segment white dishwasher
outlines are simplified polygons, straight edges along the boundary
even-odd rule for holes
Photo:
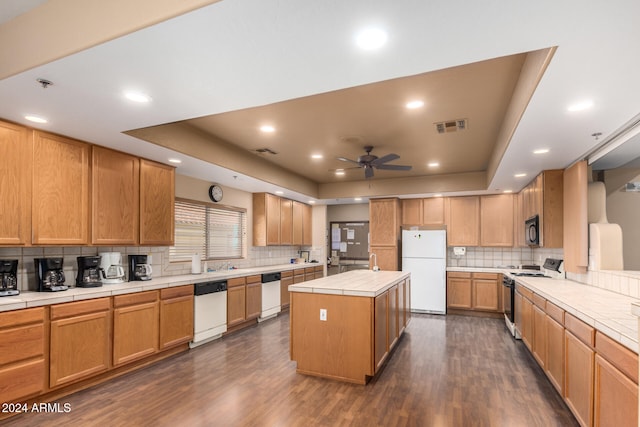
[[[260,322],[276,316],[281,310],[281,272],[273,273],[262,274],[261,284],[262,288],[261,299],[262,299],[261,308],[261,314],[258,320]]]
[[[198,283],[194,285],[194,336],[193,340],[190,344],[190,348],[192,348],[221,337],[222,333],[226,332],[227,328],[227,281],[213,281],[209,282]]]

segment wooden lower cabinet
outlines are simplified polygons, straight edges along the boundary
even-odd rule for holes
[[[245,277],[241,278],[235,278],[227,280],[227,328],[231,327],[246,321],[246,292]]]
[[[293,271],[287,271],[281,273],[281,309],[289,308],[290,302],[290,293],[288,289],[289,285],[294,284]]]
[[[592,347],[583,342],[567,329],[565,332],[565,382],[564,399],[570,409],[578,421],[582,426],[593,426],[594,373],[595,353]]]
[[[44,308],[39,307],[15,311],[0,313],[0,403],[18,402],[22,399],[40,394],[45,387],[46,372],[45,365],[45,345]]]
[[[262,309],[262,294],[261,275],[247,276],[246,293],[246,310],[245,319],[248,320],[258,318]]]
[[[546,334],[547,328],[546,326],[547,318],[545,311],[541,308],[534,304],[532,314],[533,325],[532,332],[532,354],[542,369],[546,371],[547,347],[547,338]]]
[[[451,272],[447,274],[447,307],[455,309],[472,309],[471,273],[466,273]]]
[[[305,281],[305,271],[304,267],[299,269],[295,269],[293,272],[293,283],[296,284],[301,283]]]
[[[547,315],[545,324],[546,330],[546,344],[547,354],[545,368],[547,376],[552,384],[562,396],[564,392],[564,326],[551,317]]]
[[[532,351],[533,331],[533,304],[531,300],[526,297],[521,295],[520,303],[520,307],[515,309],[518,310],[519,308],[520,316],[520,326],[519,330],[523,343]]]
[[[109,297],[55,305],[50,307],[50,373],[49,386],[53,388],[68,384],[106,371],[110,368],[111,349],[111,302]]]
[[[160,297],[159,332],[159,348],[162,350],[182,344],[187,343],[193,339],[194,327],[194,289],[193,285],[186,285],[184,286],[174,287],[160,290]]]
[[[143,292],[118,296],[114,296],[113,325],[113,365],[118,366],[152,355],[158,351],[158,316],[159,310],[158,291]]]
[[[375,333],[374,340],[374,364],[376,373],[380,367],[381,367],[389,352],[389,347],[388,343],[389,339],[389,327],[388,323],[389,301],[388,293],[385,293],[375,297],[374,328]]]
[[[388,315],[388,335],[389,349],[393,348],[397,342],[399,335],[398,305],[398,285],[395,285],[387,291],[388,295],[389,308]]]
[[[324,277],[324,266],[320,265],[322,266],[318,266],[314,267],[314,279],[316,279]]]
[[[501,284],[499,281],[500,275],[493,273],[472,273],[472,283],[471,287],[472,291],[472,308],[475,310],[497,312],[502,310],[501,303]]]
[[[303,270],[305,270],[305,281],[315,280],[315,268],[313,267],[307,267]]]
[[[633,381],[623,373],[599,355],[595,356],[595,380],[594,411],[594,426],[634,427],[638,426],[638,384]]]

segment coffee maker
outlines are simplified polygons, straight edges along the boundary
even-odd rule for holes
[[[122,257],[120,252],[100,252],[101,262],[100,266],[102,270],[102,284],[114,284],[123,283],[125,280],[125,272],[122,263]]]
[[[10,296],[17,295],[20,293],[17,287],[17,274],[18,260],[0,260],[0,297],[5,296]]]
[[[101,272],[102,270],[100,266],[101,260],[101,256],[77,256],[78,270],[76,278],[76,287],[102,287],[101,276]]]
[[[38,280],[38,291],[42,292],[43,291],[63,291],[68,289],[68,287],[65,283],[65,276],[63,270],[63,258],[59,257],[54,257],[52,258],[38,258],[34,259],[36,271],[36,276]]]
[[[152,279],[152,268],[148,261],[148,255],[129,255],[129,281],[143,281]]]

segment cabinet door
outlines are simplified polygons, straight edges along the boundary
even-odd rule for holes
[[[433,197],[429,198],[423,199],[423,214],[422,225],[445,225],[444,208],[444,197]]]
[[[261,283],[250,283],[246,285],[246,320],[256,318],[260,315],[261,311]]]
[[[81,142],[41,132],[35,130],[34,139],[32,206],[32,228],[34,244],[84,245],[89,243],[89,163],[90,145]]]
[[[564,327],[549,316],[546,316],[546,340],[547,356],[545,368],[548,378],[552,384],[562,396],[564,393]]]
[[[307,246],[312,246],[312,210],[311,206],[302,203],[302,222],[303,228],[302,239],[303,237],[302,245]]]
[[[123,153],[96,146],[92,146],[92,244],[101,245],[135,245],[138,241],[139,209],[139,168],[140,160],[136,157]]]
[[[594,367],[595,353],[592,349],[577,338],[565,328],[565,401],[580,424],[584,426],[591,426],[593,422],[594,373]]]
[[[117,366],[146,357],[158,351],[158,304],[157,291],[151,291],[132,295],[143,302],[115,308],[113,322],[113,365]],[[114,305],[118,305],[118,295],[114,300]]]
[[[525,297],[522,297],[521,304],[521,328],[520,330],[523,343],[531,350],[532,349],[533,329],[533,303]]]
[[[280,199],[280,244],[285,245],[293,245],[293,201],[286,199]]]
[[[377,264],[381,270],[386,271],[398,271],[399,269],[398,251],[396,247],[380,246],[370,246],[371,253],[376,253],[376,258]],[[372,260],[370,260],[370,268],[373,267]]]
[[[634,427],[638,426],[638,385],[630,379],[619,370],[597,354],[595,360],[595,377],[594,426],[598,426]]]
[[[281,307],[284,308],[288,307],[290,303],[290,294],[288,288],[288,286],[293,284],[293,276],[289,276],[291,277],[282,277],[281,280]]]
[[[110,353],[111,331],[110,327],[111,317],[108,308],[109,298],[104,298],[106,310],[50,321],[50,387],[52,388],[70,383],[109,370]],[[99,300],[92,300],[91,303],[100,304]]]
[[[481,246],[490,246],[509,247],[513,246],[513,233],[514,203],[512,194],[502,194],[500,195],[482,196],[480,199],[480,239]]]
[[[370,246],[397,246],[399,238],[399,203],[398,199],[374,199],[370,201]]]
[[[270,194],[265,194],[266,202],[266,245],[280,245],[280,198]]]
[[[227,294],[227,325],[230,327],[242,322],[245,320],[246,300],[246,288],[245,284],[240,286],[228,287]]]
[[[422,225],[423,217],[423,199],[404,199],[401,201],[402,211],[402,225]]]
[[[0,221],[0,245],[22,245],[31,243],[31,197],[33,143],[26,128],[0,121],[0,171],[2,171],[2,185],[0,185],[0,206],[2,206],[2,221]]]
[[[191,341],[193,339],[194,327],[194,298],[192,285],[185,285],[161,290],[160,315],[160,348],[161,350]]]
[[[474,310],[498,312],[499,308],[499,285],[497,279],[478,279],[474,278],[472,282],[473,294],[473,304],[472,306]]]
[[[472,301],[471,278],[459,278],[449,277],[447,281],[447,307],[454,309],[471,309],[472,305]]]
[[[406,280],[402,280],[398,285],[398,295],[397,297],[398,301],[397,305],[398,317],[398,324],[399,334],[401,334],[404,329],[406,325],[407,320],[406,313],[407,308],[406,303]]]
[[[395,285],[388,290],[388,302],[389,306],[388,313],[388,323],[389,347],[390,349],[394,347],[396,343],[399,336],[398,306],[398,287],[399,286]]]
[[[293,213],[292,211],[293,231],[293,245],[303,245],[303,210],[304,206],[302,203],[294,201],[292,204]]]
[[[521,337],[523,332],[522,327],[522,314],[523,298],[521,294],[515,291],[514,298],[514,316],[515,328]]]
[[[447,223],[448,227],[447,240],[449,246],[478,246],[479,242],[479,197],[475,196],[468,196],[464,197],[452,197],[448,198],[448,219]]]
[[[546,326],[546,314],[542,309],[535,305],[533,305],[533,328],[532,351],[534,357],[543,370],[546,370],[547,349],[546,344],[547,339],[546,334],[547,329]]]
[[[374,314],[375,318],[374,323],[374,361],[375,371],[376,373],[386,358],[389,349],[388,342],[389,338],[388,327],[388,291],[374,298],[375,300],[375,310]]]
[[[172,246],[174,242],[174,210],[175,188],[175,168],[148,160],[140,159],[140,237],[139,241],[141,245],[161,245]]]

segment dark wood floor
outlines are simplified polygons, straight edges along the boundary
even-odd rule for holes
[[[72,406],[69,413],[29,413],[4,421],[10,426],[371,426],[575,426],[576,421],[520,341],[516,342],[507,333],[502,320],[459,316],[415,315],[391,358],[380,374],[364,387],[295,374],[295,363],[289,360],[289,317],[285,314],[258,326],[213,342],[148,367],[59,400]]]

